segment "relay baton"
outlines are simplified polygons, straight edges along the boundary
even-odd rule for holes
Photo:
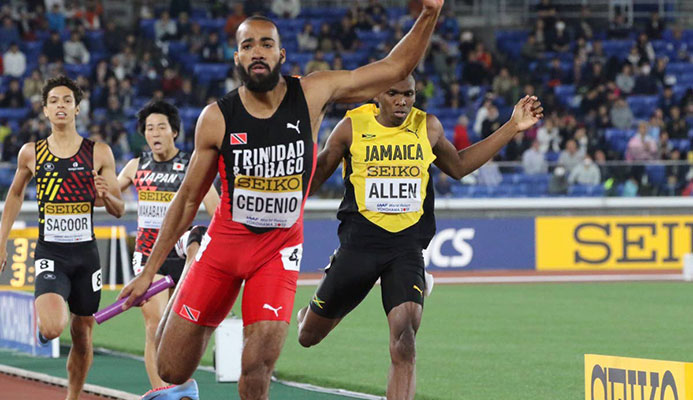
[[[166,275],[164,278],[152,283],[147,291],[133,303],[137,305],[164,290],[173,287],[175,284],[170,275]],[[101,310],[97,311],[94,315],[96,322],[100,324],[123,312],[122,305],[128,298],[123,298]]]

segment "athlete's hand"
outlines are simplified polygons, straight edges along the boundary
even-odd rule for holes
[[[134,304],[136,299],[137,299],[146,293],[152,282],[153,278],[143,273],[136,277],[128,284],[123,288],[118,296],[118,300],[128,297],[122,307],[124,311],[133,306],[140,306],[145,303]]]
[[[100,176],[96,170],[93,170],[94,183],[97,193],[98,198],[104,198],[108,195],[109,191],[109,187],[106,179],[102,176]]]
[[[515,106],[511,118],[511,123],[515,124],[517,131],[524,131],[528,129],[538,122],[539,120],[543,118],[543,108],[540,101],[534,96],[524,96]]]
[[[440,10],[443,6],[444,2],[444,0],[423,0],[423,3],[424,9],[428,9],[434,11],[436,11]]]

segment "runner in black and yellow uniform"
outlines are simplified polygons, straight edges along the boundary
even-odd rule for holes
[[[68,400],[76,400],[84,384],[93,357],[91,335],[94,322],[92,314],[98,310],[102,284],[100,261],[93,230],[93,206],[105,206],[109,213],[117,217],[124,215],[124,206],[116,181],[114,156],[106,143],[96,143],[80,136],[75,128],[75,117],[78,113],[82,92],[76,84],[65,76],[49,79],[43,89],[43,112],[51,124],[51,135],[46,139],[25,144],[19,152],[16,173],[5,202],[0,230],[0,271],[6,259],[6,243],[11,227],[21,208],[25,189],[32,177],[36,178],[37,197],[39,212],[39,238],[35,251],[35,303],[38,320],[38,339],[42,344],[61,335],[69,320],[72,342],[72,347],[67,361],[68,381]],[[66,300],[69,306],[69,312],[65,305]]]
[[[433,163],[450,176],[458,179],[480,167],[510,141],[516,133],[528,129],[542,117],[542,107],[535,97],[524,97],[515,107],[511,120],[488,138],[458,153],[445,136],[439,120],[434,116],[412,107],[415,99],[415,80],[410,76],[376,97],[379,108],[370,103],[348,112],[345,117],[335,128],[318,158],[312,193],[331,175],[343,159],[344,166],[345,195],[338,212],[340,248],[336,251],[309,306],[299,311],[299,342],[306,347],[317,344],[352,310],[362,301],[380,277],[383,305],[389,322],[391,363],[387,392],[387,399],[413,399],[415,391],[415,336],[421,320],[425,287],[423,251],[435,233],[434,204],[430,167]]]
[[[144,106],[138,113],[138,131],[144,136],[151,151],[129,161],[117,177],[121,190],[125,190],[133,184],[138,192],[138,229],[132,263],[134,274],[139,274],[148,259],[169,205],[181,185],[190,161],[190,154],[180,150],[175,146],[175,140],[180,131],[181,121],[177,107],[163,101],[154,101]],[[155,336],[156,330],[172,291],[163,292],[153,297],[141,307],[145,322],[146,335],[145,348],[145,366],[153,389],[161,387],[165,384],[157,372]],[[175,282],[179,282],[186,260],[179,258],[173,249],[156,275],[154,280],[162,279],[165,275],[171,275]],[[207,213],[212,217],[219,202],[219,197],[213,185],[203,200]]]

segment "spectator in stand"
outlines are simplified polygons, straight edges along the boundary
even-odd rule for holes
[[[186,12],[181,12],[178,17],[177,22],[177,40],[185,40],[190,34],[192,30],[192,23],[190,20],[189,14]]]
[[[602,131],[606,129],[610,128],[614,126],[610,118],[610,114],[607,105],[601,104],[598,108],[595,124],[596,128]]]
[[[329,70],[330,66],[324,58],[324,53],[319,50],[314,53],[314,58],[306,64],[305,70],[305,74],[308,75],[313,72]]]
[[[521,161],[523,154],[529,146],[528,142],[525,136],[525,132],[518,132],[513,138],[506,146],[505,155],[505,161]]]
[[[301,9],[301,5],[300,0],[273,0],[270,8],[272,12],[276,15],[281,18],[296,18],[300,13]]]
[[[235,36],[228,36],[226,42],[222,46],[224,61],[233,63],[234,58],[234,54],[238,49],[237,42],[236,44]]]
[[[572,171],[584,158],[585,153],[579,150],[577,144],[574,139],[569,139],[566,143],[565,149],[560,153],[558,160],[558,164],[564,166],[566,169],[566,171],[569,175]]]
[[[666,126],[666,128],[670,135],[672,139],[687,139],[690,127],[685,118],[682,117],[680,108],[677,106],[673,106],[670,110],[670,119]]]
[[[175,69],[169,67],[164,70],[164,72],[161,84],[161,88],[164,92],[164,96],[169,97],[176,97],[181,90],[182,86],[182,80]]]
[[[566,168],[559,164],[553,171],[549,181],[548,188],[548,193],[552,195],[563,195],[567,194],[569,183],[568,185],[567,173]]]
[[[103,35],[103,43],[108,53],[112,54],[116,54],[120,52],[123,45],[123,41],[124,33],[116,24],[114,20],[108,20],[105,27]]]
[[[657,154],[655,158],[661,160],[666,160],[670,158],[671,153],[674,149],[674,146],[669,139],[669,135],[666,131],[662,131],[659,135],[657,141]]]
[[[243,0],[244,5],[244,9],[247,15],[251,16],[254,15],[266,15],[269,10],[269,2],[265,0],[266,1],[250,0]]]
[[[585,154],[581,163],[575,166],[569,174],[568,179],[568,183],[573,184],[588,185],[592,185],[592,186],[600,184],[601,180],[600,168],[595,164],[589,154]]]
[[[648,133],[648,126],[646,122],[639,123],[637,132],[629,141],[627,145],[625,157],[626,161],[647,161],[655,159],[657,156],[657,144],[653,138]]]
[[[493,80],[492,87],[493,92],[497,95],[505,99],[506,103],[512,103],[508,100],[511,98],[516,97],[513,92],[515,85],[513,78],[510,74],[507,67],[502,67],[498,73]]]
[[[335,54],[335,55],[333,59],[331,69],[334,70],[343,70],[345,69],[342,58],[339,54]]]
[[[630,50],[626,58],[626,59],[629,63],[635,67],[637,67],[642,59],[642,55],[638,49],[637,45],[634,44],[630,49]]]
[[[664,87],[670,86],[674,82],[670,82],[670,77],[667,75],[666,70],[668,63],[668,58],[664,57],[659,57],[655,64],[655,68],[652,72],[652,74],[655,78],[657,80],[658,84]]]
[[[642,61],[635,81],[635,86],[632,94],[645,94],[650,95],[658,93],[659,89],[657,84],[657,80],[651,74],[651,67],[649,63],[645,61]]]
[[[481,130],[481,134],[482,138],[486,138],[494,132],[499,129],[501,125],[501,121],[499,119],[499,113],[498,108],[492,105],[489,110],[487,118],[483,121]]]
[[[64,56],[64,62],[68,64],[87,64],[90,59],[90,54],[83,42],[82,42],[78,32],[77,31],[73,31],[70,36],[70,39],[63,44]]]
[[[8,89],[5,93],[1,95],[2,99],[0,102],[0,107],[5,108],[22,108],[26,106],[26,102],[18,79],[12,79],[9,84]]]
[[[566,75],[561,64],[560,60],[557,58],[553,58],[548,72],[548,78],[549,80],[547,86],[551,88],[555,88],[557,86],[561,85],[566,79]]]
[[[177,26],[175,21],[170,18],[169,12],[165,10],[161,14],[160,18],[155,22],[154,26],[155,38],[157,42],[165,42],[177,39]]]
[[[489,114],[491,108],[494,107],[491,98],[487,97],[482,104],[482,106],[478,109],[474,120],[474,124],[473,129],[476,134],[481,135],[482,127],[483,122],[485,121]]]
[[[647,60],[651,65],[655,60],[655,53],[652,45],[649,40],[647,33],[640,33],[637,40],[637,49],[640,54],[641,58]]]
[[[434,179],[434,188],[436,193],[436,197],[442,196],[443,197],[450,197],[452,193],[451,192],[451,178],[443,172],[441,170],[438,174],[436,179]]]
[[[466,148],[470,146],[471,144],[468,131],[468,125],[469,121],[466,115],[463,114],[458,117],[456,125],[454,127],[453,144],[458,151]]]
[[[169,11],[171,18],[179,18],[182,13],[185,13],[189,15],[192,11],[192,6],[190,0],[171,0],[169,6]]]
[[[117,96],[109,96],[108,101],[108,105],[106,115],[106,120],[110,122],[114,121],[118,121],[123,122],[127,119],[124,113],[119,100]]]
[[[482,64],[482,65],[487,71],[491,70],[493,66],[493,62],[491,52],[487,51],[483,42],[478,42],[475,47],[476,57],[476,61]]]
[[[94,85],[102,88],[106,86],[108,79],[115,76],[109,65],[106,60],[99,61],[94,70],[94,75],[93,73],[92,81]]]
[[[660,19],[659,13],[655,11],[651,15],[650,19],[647,24],[645,32],[650,39],[658,40],[662,38],[662,33],[665,28],[665,22]]]
[[[208,40],[202,48],[200,52],[200,56],[202,61],[210,63],[220,63],[224,61],[224,53],[223,48],[219,41],[219,34],[215,31],[211,31]]]
[[[571,41],[566,30],[566,23],[560,20],[555,23],[555,36],[552,41],[551,48],[554,52],[569,52],[571,45]]]
[[[551,152],[558,152],[560,149],[560,141],[559,130],[557,126],[555,126],[554,122],[551,118],[547,118],[542,126],[538,128],[537,133],[536,140],[539,142],[540,146],[539,148],[542,153]]]
[[[318,48],[324,52],[330,52],[334,50],[336,46],[334,36],[332,33],[331,26],[326,22],[322,23],[318,37],[319,44]]]
[[[5,52],[12,43],[17,43],[21,42],[21,37],[18,29],[16,25],[13,20],[8,16],[2,17],[2,26],[0,26],[0,38],[2,38],[2,41],[0,41],[0,48]]]
[[[234,36],[238,27],[247,17],[244,8],[244,4],[238,0],[233,6],[233,14],[229,15],[224,26],[224,30],[228,36]]]
[[[46,19],[48,23],[48,29],[52,31],[62,32],[65,28],[66,24],[66,19],[64,14],[61,10],[60,5],[56,3],[52,7],[50,12],[46,13]]]
[[[611,39],[626,39],[630,32],[625,16],[622,12],[618,12],[614,17],[610,23],[608,33],[608,37]]]
[[[118,97],[122,106],[123,110],[128,110],[133,108],[134,99],[136,94],[135,89],[132,84],[131,78],[126,77],[118,83]],[[82,109],[80,106],[80,110]]]
[[[631,64],[625,63],[622,68],[622,71],[617,76],[615,81],[616,85],[621,91],[627,95],[631,93],[635,85],[635,79],[633,75],[633,68]]]
[[[195,87],[191,79],[185,78],[182,82],[181,90],[179,91],[175,102],[178,107],[203,107],[205,104],[205,96],[206,94],[204,89],[200,87]],[[233,68],[229,68],[230,74]],[[226,89],[226,92],[231,91]]]
[[[637,197],[639,189],[638,180],[635,175],[631,175],[628,179],[624,184],[623,189],[621,195],[623,197]]]
[[[690,169],[689,165],[681,160],[681,152],[677,149],[673,149],[670,154],[670,158],[669,158],[672,163],[666,166],[666,176],[674,178],[675,186],[677,191],[680,191],[686,181],[686,177],[688,174]]]
[[[591,43],[586,41],[583,37],[578,37],[575,42],[575,47],[573,50],[574,57],[584,62],[589,58],[593,51],[593,47]]]
[[[474,86],[479,86],[485,84],[488,80],[488,73],[486,69],[483,64],[478,61],[478,57],[475,51],[471,51],[468,56],[468,60],[464,67],[462,79],[463,82]]]
[[[36,95],[41,95],[44,83],[43,78],[41,72],[37,69],[32,71],[31,75],[25,78],[23,85],[23,94],[25,98],[29,99]]]
[[[458,82],[452,82],[449,87],[446,91],[445,96],[445,107],[457,109],[463,107],[465,104],[464,97],[460,86]]]
[[[546,173],[548,168],[544,157],[544,153],[539,149],[540,143],[536,140],[534,140],[530,148],[526,150],[522,155],[522,163],[525,174],[537,174]]]
[[[317,37],[314,32],[314,28],[312,24],[308,22],[309,23],[304,24],[303,29],[300,33],[297,34],[297,39],[299,52],[314,52],[318,47],[319,42]]]
[[[201,27],[198,22],[194,22],[191,26],[191,31],[186,40],[187,45],[188,43],[188,50],[190,54],[199,54],[202,48],[205,44],[207,40],[207,36],[202,32]],[[227,35],[230,36],[235,37],[235,35]]]
[[[26,56],[20,51],[17,43],[11,43],[8,51],[3,54],[4,75],[19,78],[23,76],[26,70]]]
[[[526,41],[523,45],[521,50],[521,54],[525,61],[525,62],[529,62],[534,61],[538,59],[542,50],[540,45],[537,44],[536,35],[532,33],[530,33]]]
[[[80,22],[86,29],[93,30],[97,30],[101,28],[100,17],[103,13],[103,7],[99,3],[94,0],[87,0],[86,5],[76,10],[74,14],[73,19]]]
[[[576,21],[573,27],[573,31],[576,38],[581,38],[587,41],[592,40],[594,30],[590,21],[591,13],[588,5],[586,4],[581,7],[580,17]]]
[[[677,102],[674,96],[673,88],[670,86],[665,86],[658,102],[658,107],[663,111],[665,118],[670,118],[670,112],[671,108],[677,104]]]
[[[359,44],[359,40],[357,35],[351,19],[345,16],[341,20],[340,25],[335,36],[336,36],[336,41],[337,49],[341,52],[350,52],[354,51],[358,48]]]
[[[477,170],[476,175],[477,180],[477,184],[481,185],[490,186],[497,186],[501,183],[503,178],[497,163],[491,158]]]
[[[633,123],[634,117],[632,112],[625,98],[621,97],[617,99],[610,112],[610,117],[613,127],[624,130],[630,129]]]
[[[122,51],[115,56],[118,60],[118,65],[122,67],[124,74],[129,76],[134,75],[135,71],[137,67],[137,58],[135,54],[130,46],[125,46]]]

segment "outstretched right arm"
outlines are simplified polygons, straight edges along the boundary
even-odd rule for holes
[[[199,208],[200,204],[207,193],[215,178],[218,170],[217,164],[224,133],[225,122],[219,106],[215,103],[206,107],[198,120],[195,135],[195,148],[185,177],[169,207],[150,255],[142,273],[126,286],[119,295],[119,299],[130,296],[123,306],[124,310],[131,307],[136,299],[145,293],[159,268],[163,263],[177,240],[191,224]]]
[[[6,243],[8,239],[11,228],[21,208],[23,202],[25,189],[34,174],[35,156],[35,144],[32,142],[24,145],[19,152],[16,173],[8,192],[3,211],[0,226],[0,272],[1,274],[5,266],[7,256],[6,249]]]

